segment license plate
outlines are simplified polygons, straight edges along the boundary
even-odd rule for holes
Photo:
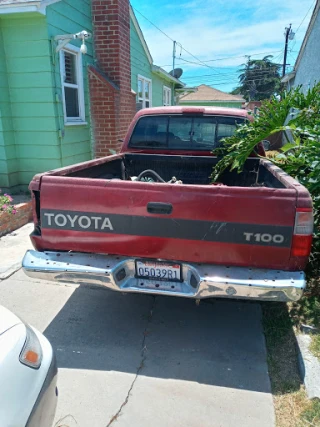
[[[160,262],[146,261],[136,261],[136,276],[139,278],[143,278],[153,280],[179,282],[182,280],[181,270],[181,266],[180,264]]]

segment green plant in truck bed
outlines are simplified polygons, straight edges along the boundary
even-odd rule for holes
[[[308,189],[313,200],[315,224],[312,251],[307,271],[308,280],[317,282],[320,275],[320,219],[319,215],[320,209],[320,82],[304,94],[300,87],[283,93],[279,99],[275,97],[263,102],[258,114],[253,121],[249,121],[238,127],[234,135],[224,139],[224,145],[218,151],[222,157],[213,170],[212,177],[215,182],[225,169],[241,171],[246,160],[255,149],[258,143],[275,133],[284,131],[288,142],[281,148],[281,152],[270,160],[296,179]],[[319,295],[319,286],[316,286],[317,292],[312,293]]]

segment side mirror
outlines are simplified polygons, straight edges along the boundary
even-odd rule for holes
[[[262,143],[263,146],[265,151],[269,151],[271,146],[270,142],[267,140],[263,140]]]

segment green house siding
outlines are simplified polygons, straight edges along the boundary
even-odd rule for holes
[[[59,55],[55,50],[57,43],[53,41],[53,36],[76,33],[85,30],[92,32],[91,7],[87,0],[65,0],[47,7],[46,16],[34,13],[25,13],[1,16],[0,21],[0,183],[0,188],[13,187],[26,188],[34,175],[47,170],[87,160],[92,159],[87,65],[93,63],[92,40],[87,41],[88,55],[82,55],[85,103],[85,125],[64,125]],[[81,40],[74,40],[69,43],[80,48]]]
[[[41,166],[43,171],[48,163],[52,164],[55,158],[46,156],[47,145],[51,148],[51,144],[57,145],[56,137],[48,144],[46,139],[40,134],[49,132],[56,134],[56,121],[52,109],[50,110],[53,100],[50,58],[50,52],[45,17],[39,14],[18,14],[10,16],[2,16],[0,23],[6,68],[6,88],[8,104],[7,112],[11,117],[7,119],[7,126],[10,130],[7,134],[6,138],[10,147],[10,159],[7,154],[6,160],[9,177],[6,183],[1,177],[3,187],[26,186],[34,174],[40,171],[35,160],[41,156]],[[41,141],[35,150],[34,140]],[[61,164],[57,160],[53,165],[57,167]],[[41,112],[39,116],[36,112]],[[1,154],[0,159],[4,159]]]
[[[92,158],[92,149],[90,125],[90,115],[89,94],[87,66],[93,63],[93,52],[92,39],[89,39],[86,43],[88,51],[86,55],[82,55],[84,84],[85,114],[86,125],[65,125],[64,123],[60,69],[60,54],[53,52],[52,71],[52,78],[56,101],[57,119],[61,144],[62,166],[63,166],[88,160]],[[85,30],[92,33],[91,5],[89,1],[83,0],[65,0],[52,5],[47,8],[47,18],[49,39],[62,34],[73,34]],[[69,43],[80,48],[81,40],[73,40]]]
[[[169,88],[171,88],[171,93],[172,97],[173,97],[174,93],[174,86],[175,85],[170,82],[153,75],[152,84],[152,88],[154,104],[153,102],[152,106],[154,107],[159,106],[163,106],[163,87],[165,86]],[[173,103],[173,98],[172,98],[170,103]]]
[[[16,151],[14,137],[11,106],[10,99],[10,93],[8,83],[8,77],[6,60],[4,47],[3,32],[0,20],[0,95],[1,93],[0,100],[0,188],[8,187],[16,185],[18,180],[17,171]]]
[[[138,90],[138,77],[139,75],[149,79],[152,81],[152,107],[161,106],[163,105],[163,86],[171,87],[172,97],[174,92],[174,84],[169,80],[162,78],[152,71],[152,65],[149,60],[148,56],[147,56],[140,39],[132,20],[130,20],[130,32],[131,54],[131,87],[137,94]]]
[[[131,86],[134,91],[137,92],[138,82],[138,75],[141,75],[151,80],[153,76],[151,70],[151,65],[143,47],[137,32],[131,19],[130,21],[130,38],[131,60]]]

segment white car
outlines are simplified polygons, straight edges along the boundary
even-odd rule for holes
[[[54,419],[57,401],[57,390],[56,386],[57,376],[57,369],[55,357],[50,342],[39,332],[27,324],[6,308],[0,305],[0,427],[51,427]]]

